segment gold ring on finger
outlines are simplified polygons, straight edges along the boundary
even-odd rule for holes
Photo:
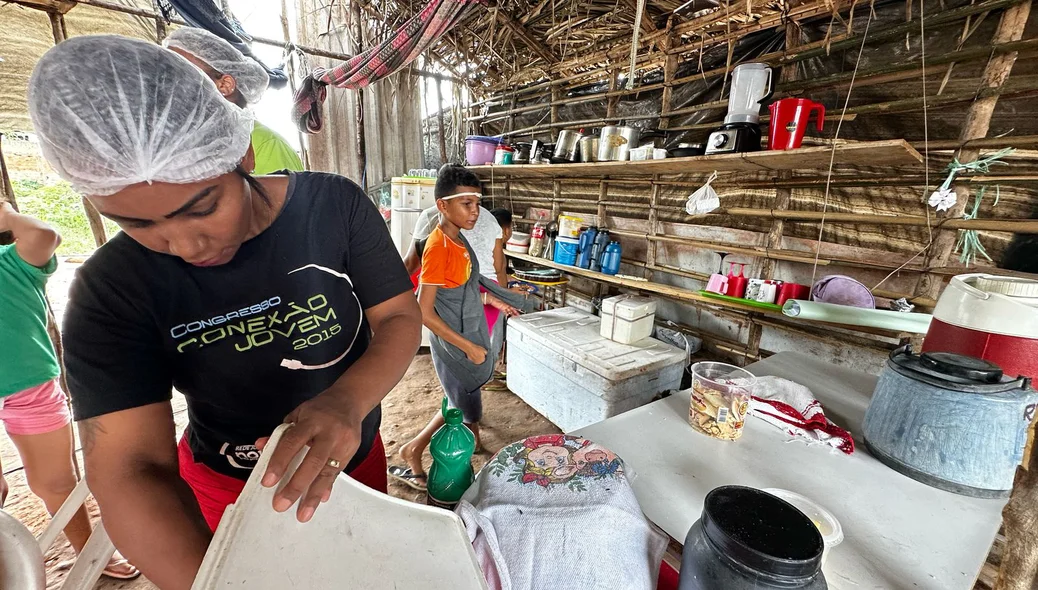
[[[334,459],[330,459],[327,461],[327,465],[335,469],[340,469],[344,466],[343,465],[340,461]]]

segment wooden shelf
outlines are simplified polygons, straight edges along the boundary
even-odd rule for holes
[[[726,301],[704,296],[695,291],[645,280],[605,274],[578,267],[563,264],[526,254],[505,251],[506,256],[521,261],[559,270],[569,274],[601,282],[655,294],[701,306],[724,310],[782,318],[785,322],[818,326],[831,326],[896,339],[912,335],[901,332],[848,325],[789,318],[779,311],[771,311],[752,306]]]
[[[484,178],[522,177],[527,178],[551,178],[617,176],[649,176],[657,174],[686,174],[719,172],[745,172],[807,170],[827,170],[833,157],[833,147],[825,146],[783,151],[766,151],[656,160],[562,164],[504,165],[490,165],[470,167],[472,171]],[[834,167],[849,166],[892,167],[923,165],[923,158],[907,141],[899,140],[847,143],[835,147]]]

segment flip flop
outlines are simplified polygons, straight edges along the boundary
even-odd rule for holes
[[[130,580],[135,579],[141,575],[141,573],[137,568],[133,566],[124,558],[112,559],[102,572],[102,575],[111,578],[119,580]],[[124,566],[130,566],[132,569],[132,574],[120,573],[111,569],[113,567]]]
[[[415,490],[425,492],[427,489],[426,483],[427,479],[427,474],[415,474],[410,467],[390,466],[387,470],[388,475]]]

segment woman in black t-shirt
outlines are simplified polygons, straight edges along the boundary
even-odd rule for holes
[[[297,503],[297,519],[308,521],[342,469],[374,488],[385,489],[385,457],[378,435],[380,401],[403,375],[420,343],[421,315],[408,277],[377,210],[360,189],[343,177],[313,173],[260,177],[247,175],[251,117],[221,97],[212,82],[182,57],[149,43],[115,36],[83,36],[64,41],[46,53],[35,68],[29,86],[30,113],[45,156],[62,177],[124,231],[89,258],[74,282],[65,319],[65,358],[73,405],[83,444],[87,476],[113,543],[161,589],[189,589],[223,509],[236,498],[259,456],[263,441],[281,422],[294,422],[272,457],[262,484],[277,485],[293,456],[305,445],[311,447],[302,465],[274,500],[274,510],[285,511]],[[177,449],[170,400],[173,387],[187,398],[189,426]]]

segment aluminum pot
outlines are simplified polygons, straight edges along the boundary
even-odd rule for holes
[[[594,135],[585,135],[580,138],[579,142],[580,162],[594,162],[598,161],[598,154],[600,142],[599,137]]]
[[[598,161],[624,161],[629,159],[629,150],[638,146],[640,138],[640,129],[623,125],[617,126],[610,125],[602,128],[599,144]]]
[[[571,130],[562,130],[559,134],[552,157],[552,163],[572,163],[577,161],[578,157],[579,141],[581,137],[581,133]]]
[[[527,164],[531,163],[531,156],[533,148],[533,143],[519,142],[513,145],[514,152],[513,159],[513,164]]]

